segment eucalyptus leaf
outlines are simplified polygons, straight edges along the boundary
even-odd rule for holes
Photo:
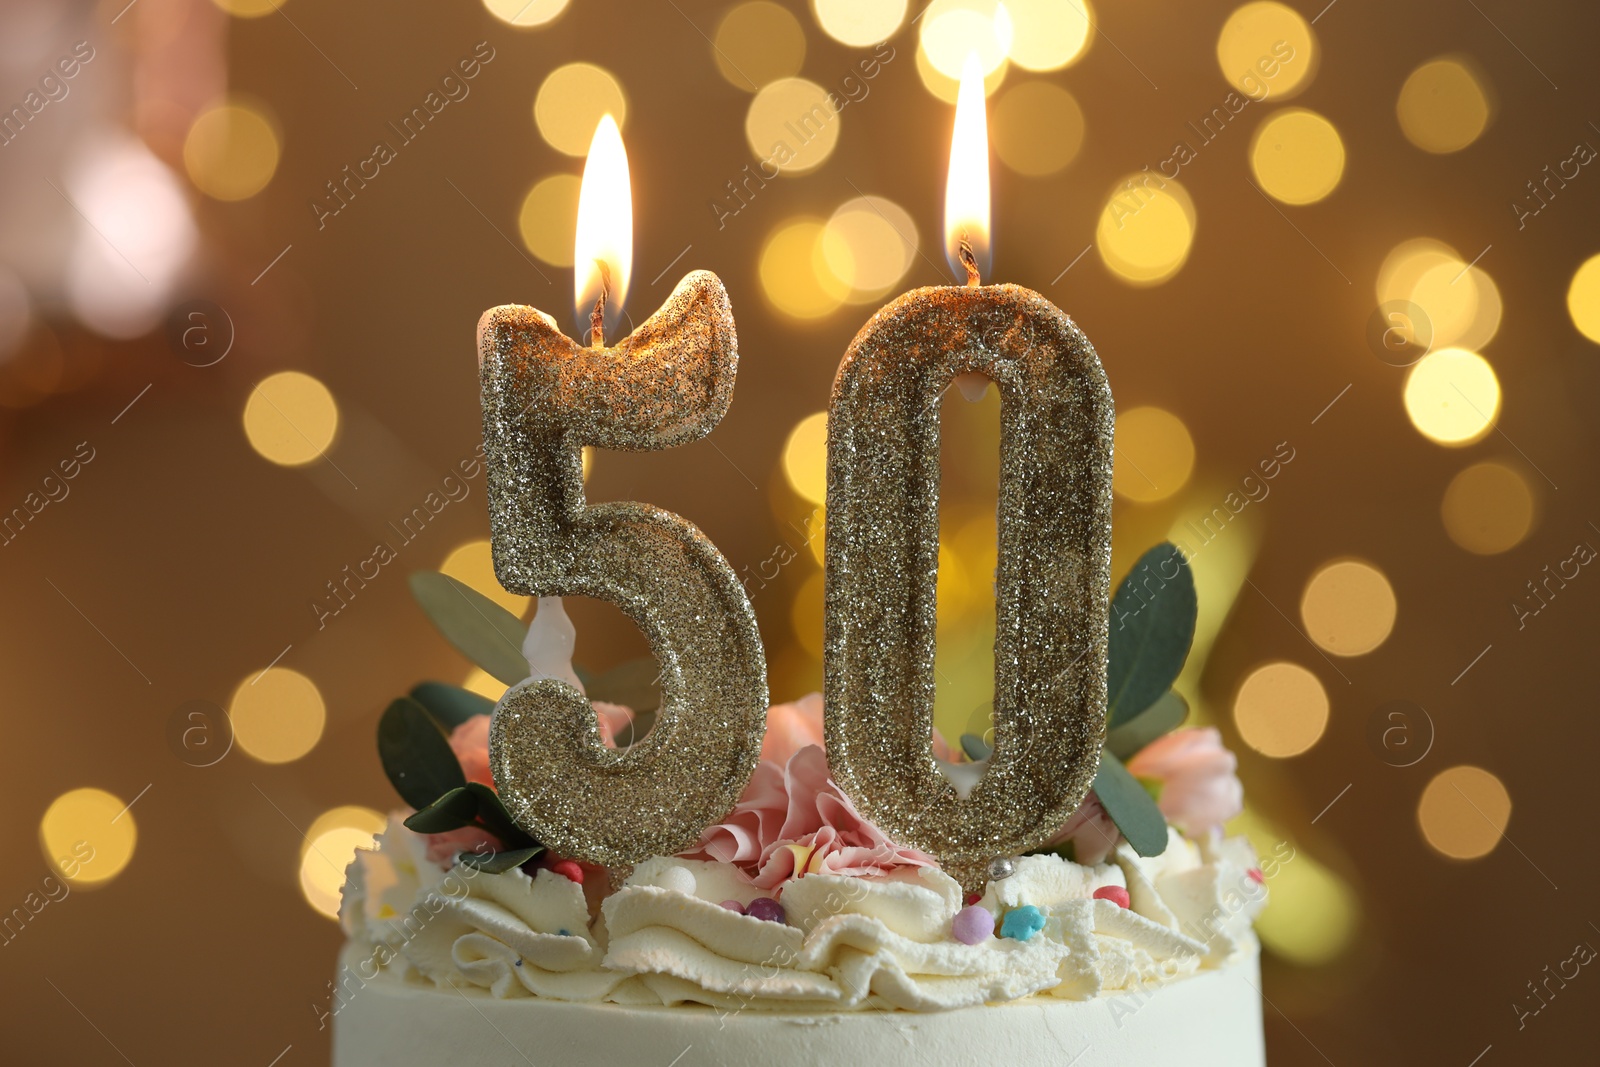
[[[969,760],[975,762],[987,759],[992,753],[993,747],[980,736],[968,733],[960,735],[959,744]]]
[[[497,794],[489,787],[477,782],[471,782],[465,787],[475,798],[478,823],[499,838],[504,845],[511,847],[534,843],[531,838],[514,823],[504,808]]]
[[[546,851],[542,845],[526,848],[483,854],[466,852],[459,854],[458,861],[461,865],[487,873],[503,873],[520,866]]]
[[[392,701],[381,718],[378,729],[378,745],[381,762],[387,776],[402,799],[413,808],[424,808],[445,794],[467,783],[459,762],[440,727],[423,705],[407,696]]]
[[[622,705],[638,711],[654,710],[660,707],[660,666],[653,656],[629,661],[585,681],[587,695],[590,700]]]
[[[1181,671],[1193,639],[1197,614],[1197,602],[1192,573],[1182,551],[1170,542],[1163,542],[1143,554],[1119,587],[1111,603],[1108,663],[1108,727],[1118,727],[1149,707],[1171,687]]]
[[[504,608],[456,579],[438,572],[420,571],[411,574],[409,582],[412,593],[437,628],[463,655],[506,685],[514,685],[528,678],[531,673],[521,648],[528,627]]]
[[[415,812],[403,822],[406,827],[418,833],[443,833],[473,825],[478,814],[478,799],[468,786],[461,786],[451,790]]]
[[[1168,843],[1168,829],[1166,819],[1145,787],[1128,772],[1120,760],[1109,752],[1103,751],[1093,788],[1107,814],[1139,855],[1148,857],[1158,855],[1165,851]]]
[[[495,705],[493,701],[477,693],[458,687],[435,681],[428,681],[415,686],[409,695],[427,710],[445,731],[449,731],[476,716],[491,714]]]
[[[1148,708],[1108,732],[1106,746],[1118,759],[1126,761],[1155,740],[1178,727],[1187,717],[1189,709],[1183,698],[1176,691],[1170,690]]]

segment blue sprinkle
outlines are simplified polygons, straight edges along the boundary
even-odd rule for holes
[[[519,958],[520,959],[516,960],[514,965],[517,967],[521,967],[523,963],[523,960]]]
[[[571,936],[569,931],[563,928],[558,930],[558,934],[561,936]]]
[[[1046,918],[1037,907],[1032,905],[1023,905],[1008,912],[1004,917],[1001,924],[1001,936],[1025,942],[1044,928]]]

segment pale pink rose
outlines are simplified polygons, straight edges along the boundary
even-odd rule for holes
[[[785,766],[765,759],[759,764],[738,805],[722,822],[708,828],[694,849],[681,854],[684,858],[714,860],[734,864],[760,888],[774,889],[790,878],[816,872],[852,876],[881,875],[903,867],[937,867],[937,861],[927,854],[896,844],[863,818],[830,777],[822,747],[809,744],[795,752]]]
[[[465,852],[485,854],[501,851],[503,845],[496,836],[477,826],[469,826],[446,832],[423,835],[427,841],[427,855],[430,860],[446,870],[453,865],[458,854]]]
[[[1067,822],[1047,844],[1058,845],[1070,842],[1073,846],[1073,857],[1077,863],[1092,866],[1104,862],[1120,840],[1120,832],[1105,810],[1096,794],[1092,790]]]
[[[794,754],[807,745],[824,746],[824,703],[821,693],[811,693],[791,703],[775,705],[768,709],[766,733],[762,745],[761,758],[784,766]],[[960,750],[954,750],[935,729],[932,734],[932,747],[935,757],[951,762],[960,762],[964,757]]]
[[[487,715],[475,715],[453,728],[449,742],[469,782],[477,782],[494,789],[494,784],[489,765],[488,740],[491,717]],[[602,743],[607,747],[615,747],[615,737],[633,718],[633,713],[628,707],[596,701],[592,705],[598,717],[598,725]]]
[[[1158,805],[1168,821],[1188,836],[1198,836],[1221,828],[1223,823],[1241,813],[1243,802],[1242,784],[1236,776],[1237,758],[1223,746],[1219,731],[1213,727],[1195,727],[1175,730],[1150,743],[1128,762],[1127,770],[1136,777],[1160,782]]]
[[[616,736],[627,726],[632,723],[634,714],[629,707],[594,700],[592,705],[598,716],[599,730],[602,742],[608,748],[616,748]]]

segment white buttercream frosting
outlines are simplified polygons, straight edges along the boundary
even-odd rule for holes
[[[347,877],[340,919],[367,972],[447,987],[478,987],[499,999],[523,996],[642,1005],[703,1004],[725,1010],[944,1010],[1046,994],[1075,999],[1156,985],[1223,965],[1241,951],[1255,951],[1249,925],[1265,900],[1265,890],[1250,874],[1255,858],[1243,839],[1189,841],[1174,831],[1165,854],[1142,859],[1123,844],[1110,863],[1089,868],[1051,855],[1020,857],[1010,878],[989,883],[979,903],[997,917],[1027,905],[1039,910],[1045,926],[1027,941],[997,936],[969,946],[952,937],[952,921],[963,905],[960,886],[937,868],[904,868],[876,878],[810,873],[780,887],[786,923],[756,919],[720,905],[766,895],[730,863],[657,857],[639,865],[592,917],[582,887],[551,871],[487,873],[459,865],[445,872],[427,860],[426,843],[395,818],[370,851],[360,852]],[[1128,890],[1129,909],[1093,893],[1110,885]]]

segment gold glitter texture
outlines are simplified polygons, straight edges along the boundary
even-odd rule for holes
[[[530,679],[512,688],[495,709],[490,734],[490,765],[500,795],[515,823],[560,854],[616,868],[683,850],[734,806],[757,764],[767,708],[765,661],[753,610],[732,569],[703,533],[682,517],[644,503],[584,503],[581,446],[637,451],[667,449],[707,435],[729,408],[737,366],[735,329],[727,294],[716,275],[701,271],[686,276],[659,310],[615,348],[582,347],[561,333],[551,316],[521,305],[492,308],[479,320],[478,339],[493,554],[497,578],[509,591],[536,596],[588,596],[612,602],[640,626],[662,669],[663,705],[650,735],[625,752],[602,747],[594,713],[582,692],[555,678]]]
[[[902,296],[876,313],[851,344],[838,371],[830,403],[826,562],[825,737],[833,777],[867,818],[899,842],[930,852],[969,889],[981,887],[989,860],[1039,846],[1063,825],[1084,798],[1096,774],[1105,725],[1114,408],[1104,370],[1086,337],[1062,311],[1031,290],[1012,285],[922,288]],[[940,398],[956,374],[982,372],[997,382],[1002,399],[994,716],[995,747],[985,772],[965,800],[939,771],[931,749],[940,466]]]

